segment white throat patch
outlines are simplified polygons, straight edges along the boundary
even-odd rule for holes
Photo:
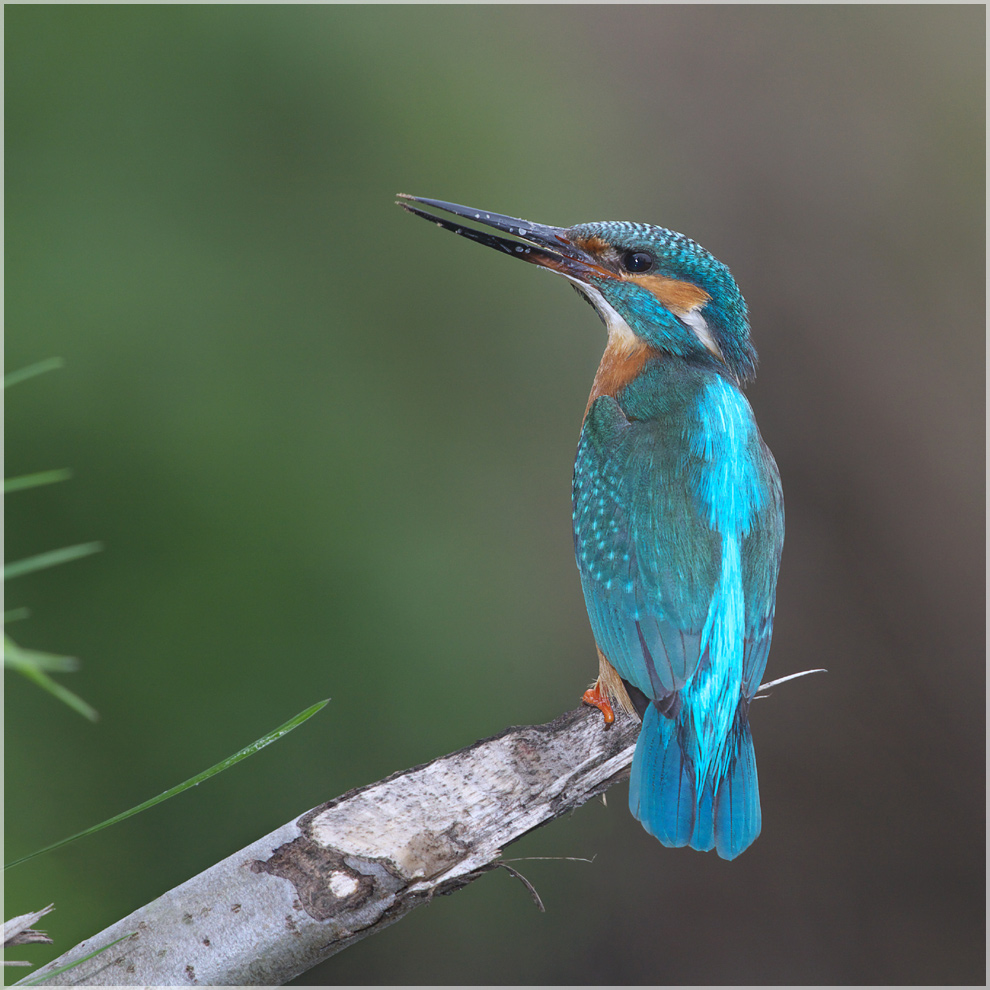
[[[584,282],[574,278],[570,279],[591,302],[604,321],[608,332],[609,344],[620,351],[632,351],[640,345],[640,340],[619,313],[611,306],[598,289]]]

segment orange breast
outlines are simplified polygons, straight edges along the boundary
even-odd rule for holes
[[[639,375],[647,361],[659,352],[638,338],[612,334],[597,370],[585,412],[586,417],[593,402],[602,395],[616,396],[625,386]]]

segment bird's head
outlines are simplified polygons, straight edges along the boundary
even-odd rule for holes
[[[683,358],[717,362],[741,384],[755,375],[756,354],[751,344],[746,304],[728,268],[695,242],[681,234],[650,224],[619,221],[590,222],[562,229],[449,203],[399,194],[404,209],[470,239],[554,271],[569,279],[598,312],[609,331],[610,343],[622,347],[646,347]],[[427,212],[410,203],[414,202],[450,213],[465,220],[503,232],[511,237],[498,236]]]

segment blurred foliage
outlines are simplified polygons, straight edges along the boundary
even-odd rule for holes
[[[78,661],[73,657],[51,654],[19,646],[5,631],[4,638],[4,668],[19,671],[29,680],[91,721],[95,721],[98,717],[95,709],[49,675],[54,672],[64,673],[78,670]],[[5,591],[8,580],[87,556],[101,549],[100,544],[90,543],[56,549],[5,564],[4,569]],[[4,494],[27,490],[69,479],[71,473],[65,469],[53,469],[4,479]],[[4,388],[28,380],[47,371],[62,367],[63,362],[58,358],[51,358],[4,375]],[[25,606],[4,612],[4,625],[28,617],[30,613]]]
[[[518,844],[510,855],[578,855],[595,861],[521,864],[548,908],[539,916],[524,888],[501,870],[325,963],[305,983],[973,983],[983,971],[983,705],[982,459],[984,10],[978,7],[672,7],[38,6],[6,7],[6,367],[58,352],[66,369],[7,399],[7,473],[23,476],[71,462],[73,484],[41,487],[7,506],[7,559],[99,535],[106,551],[82,566],[21,577],[30,641],[88,658],[74,683],[102,712],[95,728],[16,677],[6,683],[7,855],[11,859],[81,828],[194,771],[321,696],[334,699],[323,718],[205,788],[20,868],[6,880],[8,915],[54,899],[53,947],[32,949],[40,963],[320,801],[516,724],[543,721],[574,705],[596,669],[571,549],[569,479],[581,415],[603,341],[599,323],[559,282],[412,220],[391,203],[399,190],[559,224],[605,218],[650,220],[687,232],[731,266],[749,301],[763,367],[751,399],[784,478],[789,528],[768,677],[822,665],[832,673],[781,688],[753,714],[765,814],[762,839],[734,864],[659,847],[626,813],[624,789]]]

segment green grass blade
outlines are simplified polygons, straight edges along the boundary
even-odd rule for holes
[[[64,362],[62,358],[57,357],[47,359],[13,372],[4,375],[4,388],[8,387],[49,371],[64,368]]]
[[[45,671],[46,669],[61,670],[70,670],[75,668],[69,665],[75,662],[74,658],[59,656],[26,649],[19,646],[8,636],[4,634],[4,665],[16,670],[90,721],[98,721],[98,712],[76,694],[55,681]]]
[[[46,471],[10,478],[4,480],[4,494],[68,480],[72,476],[70,469],[54,469]]]
[[[25,666],[33,666],[45,671],[56,673],[66,673],[78,671],[80,665],[78,659],[70,656],[58,655],[21,647],[5,635],[4,640],[4,665],[19,669]]]
[[[326,699],[311,706],[277,728],[236,753],[195,776],[140,804],[105,821],[25,856],[6,864],[4,869],[19,865],[44,853],[52,851],[76,840],[95,833],[129,818],[179,794],[186,790],[199,784],[268,746],[296,728],[326,706],[330,699]]]
[[[14,985],[31,986],[39,986],[44,985],[54,977],[62,974],[74,968],[136,934],[136,932],[129,933],[69,964],[52,971],[39,978],[37,977],[20,981]]]
[[[29,608],[23,606],[4,611],[4,624],[29,618],[31,613]]]
[[[20,667],[21,672],[32,681],[87,719],[94,722],[98,720],[99,716],[96,710],[72,691],[55,681],[38,667]]]
[[[4,568],[4,580],[10,579],[67,562],[101,551],[103,547],[101,543],[94,542],[71,546],[40,554],[7,564]]]

